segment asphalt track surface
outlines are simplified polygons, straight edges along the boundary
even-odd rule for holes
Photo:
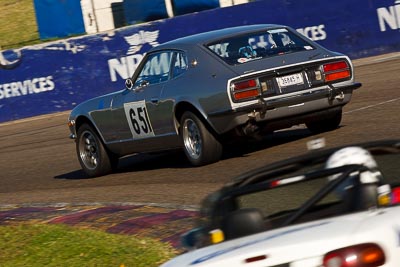
[[[266,137],[261,141],[226,149],[221,161],[211,165],[191,168],[180,151],[159,154],[130,156],[122,159],[117,172],[103,177],[88,179],[81,170],[76,155],[74,142],[68,138],[67,119],[69,113],[61,113],[0,124],[0,206],[13,206],[58,205],[62,203],[73,205],[86,203],[108,205],[106,204],[151,205],[179,209],[196,208],[203,197],[238,175],[250,169],[306,152],[306,142],[319,137],[326,138],[327,147],[376,140],[400,138],[400,54],[390,54],[382,56],[354,61],[356,80],[363,83],[363,87],[354,92],[352,101],[345,107],[341,127],[337,130],[319,135],[313,135],[302,125]]]

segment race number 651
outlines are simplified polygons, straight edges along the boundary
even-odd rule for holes
[[[138,101],[140,102],[125,103],[124,108],[127,120],[131,131],[134,139],[138,139],[150,136],[154,136],[154,134],[150,121],[146,107],[145,101]]]

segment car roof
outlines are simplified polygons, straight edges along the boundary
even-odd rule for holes
[[[286,26],[274,24],[257,24],[253,25],[249,25],[233,27],[221,29],[195,34],[169,41],[158,46],[151,50],[168,49],[175,48],[181,45],[195,45],[208,43],[218,39],[222,39],[237,35],[264,29],[269,29],[279,27],[286,27]]]

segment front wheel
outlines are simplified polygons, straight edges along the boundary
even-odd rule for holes
[[[118,162],[118,158],[108,153],[99,137],[97,133],[91,126],[87,124],[83,124],[78,130],[77,134],[77,138],[76,147],[78,159],[83,170],[89,177],[95,177],[104,175],[110,173],[114,169],[115,169]]]
[[[185,112],[181,119],[181,135],[183,143],[184,151],[190,163],[195,166],[199,166],[209,164],[218,161],[221,157],[223,148],[221,144],[215,137],[207,128],[204,124],[196,115],[191,112]]]
[[[341,122],[342,118],[342,112],[340,109],[340,111],[316,121],[306,123],[307,128],[313,133],[321,133],[334,130],[338,128]]]

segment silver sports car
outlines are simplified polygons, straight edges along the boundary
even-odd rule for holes
[[[280,25],[253,25],[229,28],[193,35],[168,42],[153,48],[148,52],[131,78],[126,80],[126,89],[92,99],[80,104],[72,110],[68,123],[72,138],[76,140],[77,155],[83,170],[91,177],[107,174],[116,168],[120,157],[129,154],[183,148],[190,163],[197,166],[215,162],[220,159],[225,141],[237,136],[258,136],[265,133],[303,123],[313,132],[321,132],[336,129],[341,122],[343,106],[349,102],[353,91],[362,85],[355,82],[352,63],[347,56],[326,49],[304,37],[291,28]]]

